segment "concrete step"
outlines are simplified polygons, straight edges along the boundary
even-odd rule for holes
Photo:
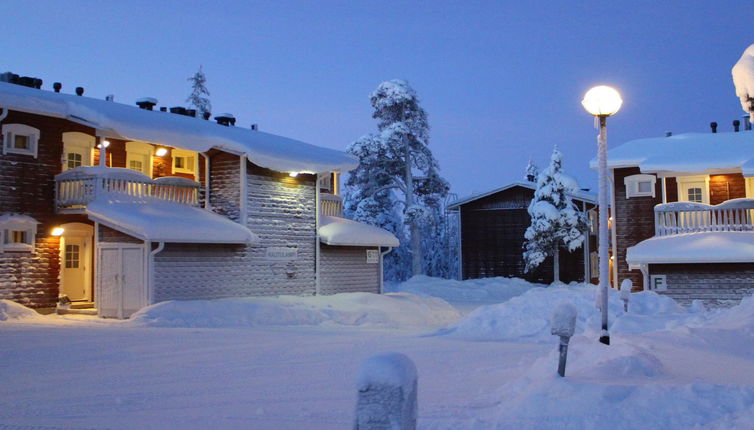
[[[88,308],[73,308],[67,309],[61,308],[57,308],[57,313],[61,315],[66,314],[90,315],[97,315],[97,309],[91,307]]]
[[[94,302],[76,301],[76,302],[72,302],[70,305],[70,309],[85,309],[94,308]]]

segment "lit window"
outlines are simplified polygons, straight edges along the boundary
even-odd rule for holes
[[[65,245],[65,268],[72,268],[74,269],[79,268],[80,256],[80,249],[79,245]]]
[[[192,175],[196,178],[197,166],[197,153],[190,151],[175,149],[172,150],[173,170],[174,173],[184,173]]]
[[[126,143],[126,167],[132,170],[139,171],[152,178],[152,159],[154,152],[154,148],[150,143],[130,141]]]
[[[694,187],[696,188],[688,188],[688,201],[691,202],[703,203],[703,192],[702,188],[698,188]]]
[[[2,134],[4,141],[3,150],[3,154],[15,153],[16,154],[31,155],[36,158],[37,156],[37,146],[40,134],[38,129],[22,124],[6,124],[2,126]]]
[[[626,189],[626,198],[639,197],[655,197],[655,186],[657,178],[653,175],[645,174],[639,174],[635,175],[631,175],[624,178],[624,182]]]
[[[72,169],[77,167],[82,166],[82,161],[83,159],[82,154],[78,153],[68,153],[67,156],[67,169]]]
[[[129,160],[129,169],[135,170],[141,172],[143,168],[143,164],[141,161],[135,160]]]
[[[0,240],[0,252],[31,252],[34,248],[34,242],[38,223],[35,219],[25,215],[15,214],[4,214],[0,216],[0,235],[2,240]]]

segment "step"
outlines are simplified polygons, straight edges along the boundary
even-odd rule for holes
[[[87,309],[94,308],[94,303],[92,302],[80,301],[77,301],[70,303],[70,309]]]
[[[79,309],[75,308],[65,309],[61,308],[57,308],[57,314],[63,315],[64,314],[88,315],[97,315],[97,309],[91,307],[88,308],[83,308]]]

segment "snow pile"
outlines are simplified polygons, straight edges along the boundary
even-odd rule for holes
[[[367,359],[361,366],[357,379],[357,389],[361,390],[365,390],[372,386],[389,385],[403,388],[404,392],[412,390],[417,379],[417,370],[415,365],[406,355],[398,353],[387,353],[373,356]]]
[[[455,321],[461,316],[454,308],[441,299],[402,293],[379,295],[367,293],[345,293],[328,296],[312,296],[308,297],[290,296],[243,298],[196,301],[171,301],[159,303],[142,309],[131,317],[131,324],[159,327],[192,327],[215,328],[260,326],[360,326],[384,328],[439,327]]]
[[[577,318],[577,310],[573,305],[564,302],[558,305],[553,313],[551,324],[551,335],[570,337],[574,334],[575,326],[575,322]]]
[[[550,318],[554,309],[562,302],[571,303],[577,310],[576,333],[581,334],[588,330],[598,330],[600,325],[600,311],[595,307],[596,287],[590,284],[573,284],[540,288],[532,288],[523,294],[504,303],[480,307],[467,316],[439,334],[447,336],[472,340],[497,340],[535,342],[551,342],[550,325]],[[609,290],[609,315],[612,326],[611,331],[619,333],[634,333],[658,330],[683,324],[694,318],[700,318],[697,314],[687,311],[670,298],[651,292],[634,293],[631,298],[629,314],[624,313],[619,291]]]
[[[736,94],[740,99],[743,111],[750,113],[754,122],[754,110],[752,110],[754,101],[754,44],[751,44],[744,52],[741,57],[732,69],[732,75],[735,88]]]
[[[37,312],[20,304],[9,300],[0,299],[0,321],[13,320],[31,318],[35,318],[40,316]]]
[[[384,290],[394,292],[405,292],[425,297],[429,296],[436,297],[452,303],[500,303],[522,294],[534,287],[544,287],[540,284],[533,284],[519,278],[506,278],[500,277],[492,278],[472,279],[461,281],[429,277],[422,275],[417,275],[405,282],[397,284],[386,284]]]

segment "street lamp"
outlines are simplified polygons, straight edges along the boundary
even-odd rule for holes
[[[601,295],[601,325],[602,331],[599,341],[604,344],[609,345],[610,341],[608,329],[608,295],[609,273],[608,241],[607,158],[606,118],[617,113],[623,103],[619,93],[613,88],[606,86],[596,86],[588,91],[585,95],[582,104],[587,111],[599,119],[598,152],[598,162],[599,192],[598,197],[599,217],[599,288]]]

